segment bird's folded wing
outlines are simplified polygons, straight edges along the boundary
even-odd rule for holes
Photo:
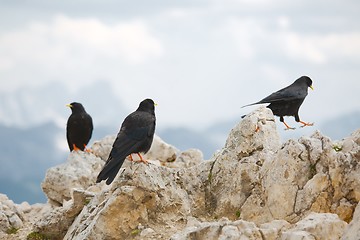
[[[272,103],[286,101],[291,101],[305,98],[306,96],[306,92],[302,93],[304,92],[300,91],[292,86],[292,88],[290,88],[291,86],[285,88],[273,93],[260,101],[257,103]]]
[[[125,133],[127,138],[129,138],[129,140],[138,141],[140,141],[148,137],[150,132],[151,132],[151,126],[148,126],[144,127],[140,127],[128,130],[127,128],[124,132]],[[120,136],[120,133],[119,134]]]
[[[116,175],[119,170],[123,164],[124,161],[126,157],[132,153],[141,143],[141,141],[136,140],[127,136],[124,134],[119,134],[114,143],[108,159],[105,164],[98,176],[98,181],[104,180],[113,175]]]

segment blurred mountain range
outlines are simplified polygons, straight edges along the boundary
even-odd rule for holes
[[[21,89],[14,93],[1,93],[0,98],[0,192],[8,195],[14,202],[19,203],[26,201],[30,203],[45,202],[46,198],[41,190],[40,185],[48,168],[66,161],[68,150],[65,135],[65,126],[70,110],[64,105],[73,101],[86,102],[85,108],[93,117],[95,126],[92,139],[90,143],[111,134],[117,133],[122,120],[131,110],[127,110],[112,91],[110,86],[104,82],[99,82],[81,90],[81,94],[70,91],[60,84],[56,86],[52,85],[31,89]],[[229,132],[241,118],[241,117],[224,122],[218,122],[207,128],[198,130],[189,129],[185,127],[157,128],[156,133],[165,141],[175,146],[182,151],[191,148],[199,148],[203,153],[205,159],[209,159],[215,152],[223,147]],[[298,131],[280,131],[283,140],[300,137],[299,135],[310,134],[317,129],[334,140],[342,138],[349,135],[360,126],[360,110],[328,120],[322,123],[317,123],[315,128],[307,128],[306,132]],[[115,111],[106,105],[110,101],[119,108]],[[283,126],[277,121],[281,130]]]
[[[55,82],[51,84],[30,88],[28,87],[19,89],[14,92],[0,92],[0,123],[8,126],[29,127],[49,122],[53,122],[62,127],[66,124],[67,119],[71,111],[65,105],[75,101],[83,103],[87,112],[93,116],[95,125],[113,125],[120,119],[126,116],[127,110],[113,91],[113,89],[107,81],[99,81],[77,90],[69,89],[59,82]],[[116,105],[116,110],[112,109]]]

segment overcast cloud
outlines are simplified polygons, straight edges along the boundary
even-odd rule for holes
[[[306,121],[320,122],[327,118],[360,109],[360,32],[359,1],[273,1],[261,0],[166,1],[2,1],[0,15],[0,92],[12,92],[22,86],[40,86],[54,82],[63,82],[71,89],[78,90],[99,81],[109,82],[117,96],[129,110],[133,110],[143,98],[152,97],[158,104],[157,113],[158,119],[163,126],[181,125],[199,127],[209,126],[212,122],[239,117],[252,109],[240,109],[244,105],[259,100],[272,92],[288,85],[303,74],[313,78],[315,91],[311,91],[300,111],[300,116]],[[107,98],[103,95],[94,98]]]

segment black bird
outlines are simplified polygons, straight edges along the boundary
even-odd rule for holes
[[[81,103],[73,102],[73,103],[65,105],[71,108],[72,113],[69,117],[67,123],[66,132],[67,140],[70,151],[75,150],[75,151],[80,150],[84,151],[92,135],[93,128],[93,124],[91,116],[87,113]]]
[[[139,105],[136,111],[128,115],[123,122],[119,132],[113,144],[109,157],[97,178],[97,183],[105,179],[108,186],[114,179],[122,165],[126,157],[130,155],[130,160],[132,160],[131,154],[137,153],[141,160],[141,162],[147,163],[147,161],[142,158],[140,152],[145,153],[150,149],[152,143],[155,130],[156,121],[155,114],[155,105],[152,99],[144,99]]]
[[[308,93],[308,86],[313,90],[312,84],[312,80],[307,76],[303,76],[298,78],[295,82],[288,86],[278,91],[273,93],[260,101],[255,103],[243,106],[244,107],[252,105],[266,103],[271,103],[267,107],[271,109],[274,115],[279,116],[281,123],[282,121],[287,128],[284,130],[291,129],[296,129],[290,127],[286,124],[284,120],[284,116],[294,116],[296,122],[303,124],[301,127],[310,126],[314,123],[307,123],[300,120],[298,113],[300,107]]]

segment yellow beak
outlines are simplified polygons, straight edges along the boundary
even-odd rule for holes
[[[73,106],[70,104],[66,104],[67,107],[71,108]]]
[[[313,90],[314,90],[313,86],[312,85],[309,87]]]

